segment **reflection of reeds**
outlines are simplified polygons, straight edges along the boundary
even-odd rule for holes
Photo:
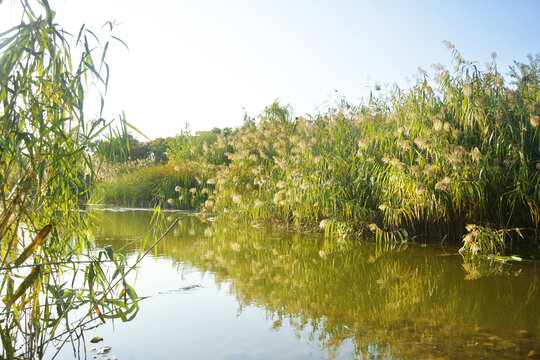
[[[515,337],[515,331],[526,328],[534,332],[539,332],[538,293],[534,271],[522,271],[509,265],[476,257],[462,260],[459,256],[439,257],[429,248],[419,248],[406,244],[382,243],[360,246],[355,242],[331,242],[318,235],[303,235],[287,232],[281,233],[268,229],[237,226],[227,222],[206,223],[192,216],[183,216],[177,237],[170,236],[155,249],[160,254],[196,268],[199,272],[212,274],[218,284],[230,284],[231,292],[243,306],[254,305],[266,311],[270,326],[288,323],[299,331],[308,331],[314,342],[329,350],[337,350],[344,341],[352,341],[356,351],[366,353],[371,347],[388,345],[389,355],[409,354],[412,344],[423,341],[444,344],[443,352],[458,348],[462,351],[468,342],[487,342],[489,336],[504,336],[499,333],[484,335],[491,328],[505,327]],[[120,242],[144,231],[144,226],[150,218],[150,214],[131,212],[103,214],[104,224],[99,226],[99,237],[115,238]],[[513,309],[494,316],[493,298],[502,309]],[[511,353],[520,358],[526,349]],[[324,222],[325,230],[332,222],[328,220]],[[517,342],[511,336],[503,340]],[[421,352],[411,358],[423,357]],[[134,244],[131,251],[137,251],[138,247]],[[472,280],[484,277],[481,282]],[[373,225],[375,231],[380,227]]]

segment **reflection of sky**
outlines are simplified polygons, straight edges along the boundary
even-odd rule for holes
[[[207,274],[203,277],[199,272],[183,267],[178,270],[169,260],[161,258],[156,259],[149,257],[143,261],[134,286],[140,296],[151,296],[140,303],[140,310],[135,319],[127,324],[117,321],[110,321],[105,325],[86,333],[87,342],[94,334],[103,337],[104,341],[96,345],[87,343],[89,349],[108,345],[113,347],[109,355],[116,355],[120,360],[133,359],[244,359],[294,359],[327,357],[326,353],[322,353],[316,344],[307,340],[309,325],[305,330],[300,332],[302,339],[297,341],[294,330],[285,319],[278,331],[272,330],[273,319],[265,319],[265,310],[255,306],[245,306],[239,314],[239,306],[234,296],[229,294],[227,286],[217,287],[212,275]],[[351,358],[353,346],[351,342],[344,342],[342,354],[343,358]],[[196,284],[203,286],[192,290],[182,291],[177,289]],[[71,358],[68,345],[62,351],[62,358]],[[95,354],[90,352],[90,359]]]

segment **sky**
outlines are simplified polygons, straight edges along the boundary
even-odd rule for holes
[[[128,121],[149,138],[173,136],[185,128],[186,122],[193,132],[215,128],[236,127],[242,125],[244,112],[254,117],[275,100],[291,105],[296,115],[315,114],[339,97],[357,103],[369,96],[376,83],[409,87],[419,67],[429,71],[434,63],[451,64],[451,53],[442,42],[449,40],[466,59],[478,62],[481,69],[490,61],[492,52],[496,52],[498,69],[505,74],[514,60],[525,62],[527,54],[540,54],[539,0],[525,1],[431,1],[273,0],[156,0],[150,1],[128,0],[48,0],[56,13],[56,22],[76,35],[81,24],[96,30],[107,21],[116,21],[114,34],[128,45],[129,51],[119,42],[112,44],[107,55],[111,71],[109,88],[105,101],[105,118],[113,118],[124,112]],[[0,6],[0,32],[17,23],[19,19],[14,0],[5,0]],[[91,97],[86,109],[90,118],[99,112],[99,102]]]

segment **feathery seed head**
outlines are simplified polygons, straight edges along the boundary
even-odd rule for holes
[[[285,192],[285,190],[281,190],[279,191],[274,194],[274,198],[273,200],[275,204],[280,204],[281,198],[281,197]]]
[[[444,190],[442,191],[449,190],[451,187],[452,183],[452,179],[449,177],[445,177],[435,185],[435,189],[438,190]]]
[[[480,149],[479,151],[478,147],[476,147],[472,149],[470,154],[472,159],[477,162],[481,160],[482,159],[482,155]]]
[[[461,146],[456,146],[454,149],[454,153],[458,158],[462,159],[466,151],[464,147],[460,145]]]
[[[328,225],[330,224],[330,220],[328,219],[324,219],[320,221],[319,227],[321,230],[325,230]]]
[[[406,165],[399,160],[400,159],[394,158],[391,160],[391,164],[400,170],[404,170],[403,169],[405,166]]]
[[[358,144],[359,149],[363,149],[367,148],[370,144],[370,142],[366,140],[360,140],[359,139]]]
[[[242,196],[238,194],[234,194],[232,197],[233,202],[237,204],[241,204],[242,202]]]
[[[539,126],[540,124],[540,116],[536,115],[531,115],[530,118],[530,122],[531,126],[535,128]]]
[[[433,176],[435,175],[437,171],[437,167],[433,165],[429,164],[426,164],[424,168],[424,174],[427,176]]]
[[[427,149],[428,145],[429,147],[430,142],[428,138],[423,136],[420,136],[414,139],[414,143],[418,148],[423,149]]]
[[[465,84],[463,88],[463,93],[465,97],[469,97],[472,96],[473,90],[471,85],[469,84]]]
[[[516,161],[516,159],[508,158],[504,160],[503,163],[506,169],[510,169],[515,165]]]
[[[447,49],[452,50],[453,50],[455,46],[450,42],[445,40],[444,42],[443,40],[443,42]]]
[[[410,149],[411,145],[410,141],[408,140],[402,140],[399,142],[399,146],[403,149],[402,150],[406,151]]]
[[[463,158],[458,155],[459,154],[453,153],[448,156],[449,161],[452,163],[454,169],[459,169],[463,164]]]

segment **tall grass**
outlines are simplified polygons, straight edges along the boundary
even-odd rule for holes
[[[341,100],[318,115],[293,118],[291,108],[274,103],[255,119],[246,118],[243,126],[233,130],[207,132],[196,136],[183,136],[173,142],[174,156],[170,156],[171,164],[197,164],[198,189],[207,188],[210,196],[201,206],[226,218],[238,217],[253,222],[272,221],[305,228],[322,229],[328,234],[344,237],[370,232],[383,241],[405,241],[413,235],[430,235],[458,239],[465,234],[467,225],[478,225],[477,229],[494,229],[501,239],[486,246],[474,243],[477,237],[469,237],[465,251],[501,253],[510,238],[508,228],[523,230],[514,232],[532,241],[537,240],[540,218],[540,56],[529,57],[529,64],[516,63],[511,69],[509,84],[497,69],[494,56],[486,71],[480,71],[476,64],[464,60],[451,44],[447,44],[453,55],[453,71],[434,65],[434,74],[420,73],[414,86],[406,90],[393,88],[358,105]],[[186,186],[179,180],[178,184],[182,189]]]
[[[207,179],[206,174],[210,171],[214,172],[226,165],[230,162],[225,155],[225,151],[233,148],[226,145],[221,151],[214,149],[210,154],[209,149],[219,138],[223,145],[230,131],[215,129],[211,131],[200,132],[194,137],[186,130],[181,132],[170,145],[166,155],[173,160],[165,164],[154,165],[147,161],[141,161],[122,163],[112,163],[104,162],[99,173],[98,182],[93,192],[94,200],[107,204],[113,205],[147,207],[159,205],[164,208],[171,208],[189,210],[200,208],[204,203],[209,209],[211,202],[206,202],[213,187],[206,184]]]
[[[199,172],[196,164],[185,164],[182,168],[176,167],[171,164],[159,165],[150,164],[131,172],[120,175],[114,181],[98,183],[94,192],[94,200],[101,203],[134,207],[152,207],[160,205],[165,208],[194,209],[206,200],[207,192],[200,189],[197,181]]]

